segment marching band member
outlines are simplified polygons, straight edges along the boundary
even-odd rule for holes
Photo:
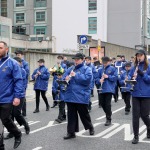
[[[25,69],[26,73],[26,84],[25,91],[27,89],[28,79],[30,70],[29,72],[29,66],[28,62],[24,60],[23,56],[24,54],[22,50],[18,50],[16,51],[15,52],[16,56],[20,58],[22,61],[22,67]],[[22,115],[25,116],[26,116],[26,98],[25,96],[23,105],[22,110]]]
[[[66,89],[66,86],[63,84],[59,84],[58,81],[62,81],[63,79],[62,77],[64,72],[63,72],[59,70],[56,71],[57,79],[56,81],[55,79],[53,91],[57,96],[56,97],[57,102],[58,100],[59,110],[59,114],[57,119],[54,120],[58,122],[58,123],[62,123],[62,121],[66,120],[65,106],[64,97]]]
[[[121,91],[126,107],[125,105],[125,115],[128,115],[130,111],[131,105],[130,106],[131,91],[130,92],[131,88],[131,84],[125,82],[127,79],[128,81],[129,70],[130,72],[131,67],[131,63],[129,62],[128,61],[125,65],[125,70],[120,76],[119,81],[121,88],[122,86]]]
[[[67,65],[64,63],[63,62],[63,56],[62,55],[58,55],[57,58],[57,64],[53,66],[55,67],[51,68],[50,67],[50,72],[51,72],[53,77],[52,90],[53,104],[54,105],[50,108],[53,108],[57,106],[57,101],[55,101],[56,97],[56,95],[53,91],[54,85],[55,80],[57,79],[56,70],[61,69],[64,71],[68,70],[67,69]]]
[[[100,91],[99,90],[100,94],[100,97],[101,105],[106,115],[106,121],[105,126],[109,126],[111,123],[111,117],[112,113],[111,108],[111,102],[112,96],[115,92],[115,88],[117,77],[117,72],[116,68],[110,65],[110,58],[108,57],[102,57],[102,62],[103,66],[100,70],[99,68],[97,79],[96,77],[96,83],[101,85],[101,89],[99,89]]]
[[[13,105],[14,106],[18,106],[20,103],[20,98],[22,97],[23,93],[23,88],[22,90],[23,83],[22,74],[21,76],[21,71],[20,67],[16,61],[8,56],[8,52],[9,50],[7,45],[8,44],[3,41],[0,41],[0,90],[0,118],[3,124],[9,132],[11,132],[14,136],[15,137],[14,148],[15,149],[21,144],[21,140],[22,134],[20,130],[14,123],[11,118],[11,113]]]
[[[95,67],[91,62],[91,58],[92,57],[89,56],[85,57],[86,64],[85,62],[85,64],[92,69],[93,76],[93,80],[92,80],[90,88],[91,88],[91,97],[95,97],[94,96],[93,92],[94,93],[93,91],[94,87],[95,77],[97,73]],[[89,106],[89,111],[91,111],[91,107],[92,103],[90,99]]]
[[[122,55],[117,55],[117,60],[114,65],[117,70],[118,78],[117,79],[115,91],[114,98],[115,96],[115,102],[117,102],[118,101],[119,93],[118,89],[120,88],[119,79],[122,72],[123,72],[124,64],[122,61]]]
[[[95,67],[96,71],[97,73],[98,71],[102,66],[102,65],[98,59],[99,58],[95,57],[93,59],[93,63]],[[99,108],[101,108],[100,95],[97,89],[98,97],[98,104]],[[98,90],[100,88],[100,84],[96,84],[96,83],[95,81],[95,85]]]
[[[143,121],[147,128],[147,138],[150,138],[150,115],[149,117],[150,111],[150,64],[148,64],[146,53],[144,50],[138,50],[136,53],[135,63],[134,68],[133,66],[129,74],[131,79],[132,77],[138,82],[134,85],[134,89],[132,93],[132,110],[133,114],[132,117],[133,127],[134,137],[132,141],[132,144],[137,144],[139,140],[139,118],[141,117]]]
[[[16,120],[21,127],[23,124],[26,134],[29,134],[30,130],[30,128],[27,121],[26,121],[24,117],[21,113],[21,112],[25,99],[26,87],[27,87],[26,83],[27,85],[26,79],[27,81],[26,76],[26,72],[22,65],[22,59],[18,57],[14,57],[13,59],[15,59],[18,63],[20,65],[22,77],[23,79],[23,87],[22,85],[23,89],[23,93],[20,99],[20,104],[17,106],[13,106],[12,113],[12,120],[14,121],[15,118]],[[9,139],[13,137],[14,136],[10,131],[5,138],[4,136],[4,139]]]
[[[68,116],[67,134],[64,138],[65,140],[73,138],[75,138],[75,132],[79,132],[79,128],[78,113],[84,126],[85,130],[89,129],[89,133],[90,135],[94,135],[94,128],[92,124],[88,109],[89,102],[90,98],[90,85],[93,77],[91,68],[85,65],[83,61],[84,57],[82,53],[77,53],[73,58],[75,62],[75,67],[70,67],[64,74],[63,78],[68,81],[69,79],[69,83],[66,90],[64,100],[67,104],[68,113],[67,118]]]
[[[36,108],[33,113],[38,113],[39,111],[40,95],[41,92],[41,95],[46,105],[46,111],[49,111],[49,107],[50,107],[46,96],[46,92],[48,88],[48,79],[49,81],[50,74],[47,68],[45,67],[44,62],[45,62],[44,59],[39,59],[38,64],[39,62],[39,68],[35,69],[32,75],[32,79],[35,80],[34,88],[36,95]]]

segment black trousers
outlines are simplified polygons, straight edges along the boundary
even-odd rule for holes
[[[0,150],[4,150],[4,146],[3,135],[3,126],[1,120],[0,121]]]
[[[12,133],[15,137],[19,137],[21,134],[21,132],[14,123],[12,119],[11,120],[12,107],[13,107],[11,103],[7,103],[3,104],[0,104],[0,118],[3,124],[6,128],[8,131],[8,132]]]
[[[17,106],[13,106],[12,116],[12,120],[14,120],[14,117],[20,126],[22,125],[26,125],[27,123],[23,116],[21,112],[22,108],[23,107],[25,98],[21,98],[20,100],[20,104]]]
[[[133,113],[131,114],[133,114],[132,119],[133,127],[133,131],[135,136],[139,135],[139,121],[140,117],[141,117],[145,125],[149,128],[150,128],[150,116],[149,118],[150,112],[150,98],[138,98],[132,97],[132,109]]]
[[[101,105],[106,115],[106,119],[109,120],[111,120],[112,111],[111,110],[111,105],[112,93],[100,93],[100,97]]]
[[[24,98],[24,102],[22,108],[22,115],[25,116],[26,116],[26,98]]]
[[[24,97],[24,102],[22,108],[22,115],[25,116],[26,116],[26,97]],[[25,90],[26,92],[26,89]]]
[[[68,116],[68,120],[67,131],[68,133],[72,133],[79,132],[79,128],[78,115],[78,113],[85,129],[86,130],[92,128],[93,128],[92,121],[91,123],[91,118],[88,111],[88,106],[87,104],[71,103],[67,102],[68,115],[66,116]]]
[[[56,95],[57,94],[52,91],[52,93],[53,103],[55,104],[59,103],[55,100]]]
[[[130,104],[131,93],[129,92],[122,92],[122,94],[125,104],[125,111],[130,112],[131,105]]]
[[[98,96],[98,103],[100,107],[101,105],[100,96],[100,92],[97,90]],[[95,84],[97,89],[99,89],[100,89],[101,86],[96,84]]]
[[[48,101],[46,95],[46,91],[40,90],[35,90],[36,96],[36,109],[39,109],[40,97],[40,92],[41,94],[41,95],[46,105],[47,108],[49,106]]]
[[[65,102],[64,101],[60,101],[59,104],[59,112],[58,119],[62,120],[66,119],[65,106]]]

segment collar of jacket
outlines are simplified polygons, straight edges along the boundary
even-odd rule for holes
[[[75,69],[78,69],[84,65],[84,63],[80,63],[82,64],[78,64],[76,67],[75,65]]]
[[[91,63],[89,63],[85,65],[90,66],[91,66]]]
[[[44,65],[43,65],[38,68],[40,68],[44,67]]]
[[[105,67],[103,65],[103,70],[104,68],[106,69],[111,65],[108,65]]]
[[[1,59],[2,62],[6,60],[9,56],[10,55],[7,55]]]

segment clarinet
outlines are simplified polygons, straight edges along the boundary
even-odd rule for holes
[[[140,63],[140,59],[139,59],[134,72],[133,76],[133,80],[136,80],[137,77],[137,73],[139,66]],[[134,77],[135,75],[136,77]]]
[[[130,91],[133,91],[134,90],[134,86],[136,82],[137,75],[138,67],[139,69],[140,60],[141,59],[139,59],[134,72],[132,79],[134,82],[135,83],[131,83],[131,86]]]
[[[96,89],[100,92],[98,93],[102,93],[102,88],[104,80],[101,84],[101,85],[100,89]],[[104,79],[103,76],[105,73],[105,66],[104,68],[101,79]]]

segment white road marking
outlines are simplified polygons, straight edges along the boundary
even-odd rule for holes
[[[31,150],[38,150],[42,149],[42,147],[38,147],[33,149]]]
[[[112,114],[114,114],[121,110],[125,108],[125,106],[122,107],[112,112]],[[96,119],[94,120],[100,120],[106,117],[105,115]]]

